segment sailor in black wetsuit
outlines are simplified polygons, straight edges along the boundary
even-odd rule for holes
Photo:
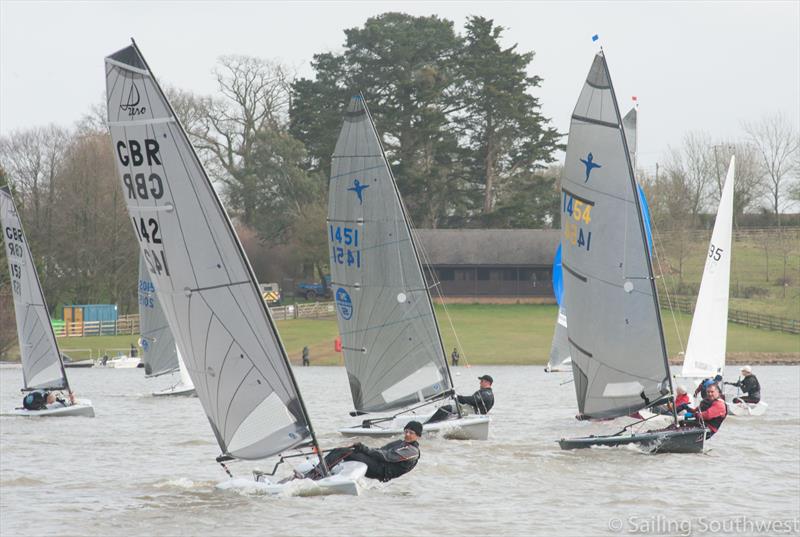
[[[342,461],[356,461],[365,463],[367,467],[366,477],[384,482],[389,481],[407,473],[415,467],[420,457],[420,452],[418,440],[422,433],[423,425],[416,421],[410,421],[404,428],[404,439],[391,442],[378,449],[372,449],[359,442],[350,447],[342,448],[336,448],[328,452],[325,457],[326,464],[330,468]],[[304,477],[315,479],[323,476],[318,466]]]
[[[492,389],[493,379],[490,375],[484,375],[479,377],[480,383],[480,389],[470,396],[455,396],[459,404],[469,405],[476,414],[486,414],[490,411],[494,404],[494,398]],[[452,405],[442,405],[425,423],[432,423],[456,417],[457,413]]]
[[[752,374],[752,368],[748,365],[741,368],[741,372],[743,377],[734,383],[724,383],[739,388],[747,395],[739,397],[733,399],[733,403],[743,402],[756,404],[760,402],[760,384],[755,375]]]

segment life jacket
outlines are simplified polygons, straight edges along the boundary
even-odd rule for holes
[[[702,412],[707,412],[716,406],[721,413],[715,417],[709,418],[704,418],[704,423],[712,433],[716,433],[727,416],[727,407],[725,403],[721,398],[714,401],[709,401],[705,400],[700,403],[699,410]]]
[[[689,394],[681,394],[676,397],[675,402],[675,406],[677,407],[683,404],[687,404],[690,403],[690,399],[688,395]]]
[[[45,392],[40,390],[28,392],[23,399],[23,406],[25,409],[34,411],[46,409],[47,407],[47,397]]]

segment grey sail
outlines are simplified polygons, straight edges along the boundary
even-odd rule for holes
[[[557,322],[556,321],[547,370],[550,371],[565,371],[569,369],[571,360],[570,349],[567,330],[567,320],[565,307],[559,307]]]
[[[161,308],[155,288],[149,273],[145,259],[140,254],[138,292],[140,323],[140,345],[142,349],[142,359],[147,377],[153,377],[177,371],[179,367],[178,358],[174,339],[166,318]]]
[[[11,288],[13,297],[25,389],[69,389],[61,357],[52,328],[48,311],[29,246],[23,232],[22,225],[8,186],[2,186],[0,190],[0,215],[5,243],[5,252],[9,267]]]
[[[619,112],[604,57],[601,51],[595,58],[572,116],[562,186],[562,260],[564,272],[564,300],[569,313],[568,332],[579,411],[588,418],[603,418],[627,415],[670,393],[671,388],[659,312],[637,192]]]
[[[342,345],[355,409],[364,412],[386,411],[441,397],[452,385],[431,301],[396,185],[383,152],[376,130],[362,98],[356,95],[349,103],[333,156],[329,193],[328,236],[331,259],[332,284]]]
[[[108,117],[115,159],[132,224],[162,308],[224,456],[245,459],[262,459],[306,442],[313,433],[275,325],[258,290],[254,275],[231,223],[183,129],[135,44],[105,58]]]
[[[626,138],[628,149],[635,173],[638,136],[637,131],[638,110],[633,106],[624,117],[623,120],[623,126]]]

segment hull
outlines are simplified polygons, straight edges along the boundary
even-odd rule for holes
[[[129,357],[120,358],[108,361],[106,365],[107,367],[116,368],[138,368],[141,362],[140,358],[136,357],[135,358]]]
[[[429,436],[440,435],[447,439],[468,440],[488,440],[490,418],[485,415],[469,415],[459,419],[448,420],[429,424],[425,423],[426,419],[430,417],[433,413],[425,415],[411,415],[399,416],[390,421],[380,423],[376,423],[369,427],[358,426],[343,428],[338,431],[346,437],[374,437],[378,438],[397,437],[401,435],[406,424],[412,420],[417,420],[423,423],[423,436]]]
[[[365,478],[367,467],[364,463],[352,461],[345,461],[335,466],[332,470],[332,475],[315,481],[310,479],[295,479],[281,483],[274,477],[261,474],[254,479],[238,478],[218,484],[217,488],[223,490],[234,490],[269,495],[300,496],[341,495],[359,495],[361,488],[360,481]],[[313,464],[308,462],[298,466],[297,471],[302,472],[313,469]]]
[[[740,403],[726,402],[727,405],[729,416],[744,417],[752,417],[764,415],[769,405],[761,400],[760,402],[756,404],[741,402]]]
[[[90,359],[78,361],[68,362],[64,362],[64,368],[89,368],[95,365],[94,361]]]
[[[593,436],[570,439],[561,439],[559,443],[562,450],[582,449],[599,446],[612,447],[622,446],[631,444],[640,446],[652,453],[699,453],[703,452],[704,437],[707,430],[703,428],[683,428],[651,431],[642,433],[626,434],[607,436]]]
[[[181,383],[151,394],[156,397],[169,396],[185,396],[187,397],[192,396],[196,397],[197,396],[195,388],[192,386],[187,386]]]
[[[78,399],[74,405],[64,407],[40,410],[33,411],[22,408],[16,408],[8,412],[1,414],[7,416],[40,417],[66,417],[71,416],[76,417],[94,417],[95,415],[91,401],[84,399]]]

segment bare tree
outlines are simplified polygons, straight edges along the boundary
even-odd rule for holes
[[[800,151],[800,137],[794,126],[784,115],[777,114],[772,116],[766,117],[755,123],[745,123],[744,128],[755,151],[760,161],[760,168],[766,188],[766,195],[769,200],[770,208],[774,213],[780,226],[779,214],[785,203],[785,197],[788,181],[796,170],[797,162],[797,155]]]
[[[254,171],[253,151],[258,133],[267,130],[284,130],[288,122],[288,113],[290,102],[290,87],[292,75],[286,67],[278,63],[248,56],[222,56],[214,71],[221,97],[212,99],[172,90],[171,94],[176,111],[191,137],[212,178],[222,183],[228,192],[229,200],[240,213],[243,224],[250,225],[254,222],[256,206],[252,196],[246,195],[259,180]],[[230,196],[231,192],[238,192],[240,195]]]
[[[711,157],[714,161],[713,174],[716,186],[711,193],[716,205],[721,197],[723,186],[731,156],[736,156],[735,169],[734,196],[734,225],[738,228],[738,221],[740,216],[749,210],[756,208],[764,192],[763,182],[759,167],[759,160],[754,146],[748,143],[734,143],[724,142],[710,147]]]
[[[672,150],[667,160],[664,176],[659,178],[666,182],[661,189],[667,196],[668,211],[675,223],[679,221],[692,227],[696,222],[699,214],[705,209],[707,197],[713,172],[713,155],[711,151],[712,145],[708,136],[701,132],[691,132],[686,135],[681,148]],[[689,222],[684,221],[688,218]]]

